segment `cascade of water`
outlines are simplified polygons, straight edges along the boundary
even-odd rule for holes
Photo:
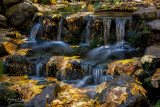
[[[57,40],[60,41],[61,41],[61,35],[63,22],[63,19],[61,18],[59,23],[58,30]]]
[[[90,19],[89,17],[86,27],[86,32],[85,39],[85,43],[90,44],[90,37],[91,33],[90,28],[89,28],[92,21],[91,17]]]
[[[41,23],[38,23],[34,25],[32,29],[30,34],[31,40],[35,40],[39,29],[41,25],[39,24]]]
[[[124,42],[125,28],[125,23],[126,25],[125,21],[126,23],[126,19],[118,18],[116,18],[116,29],[117,41],[117,45],[123,45],[125,41]]]
[[[91,76],[85,76],[84,78],[77,83],[76,87],[81,87],[85,85],[86,85],[86,83],[93,77]]]
[[[42,63],[38,63],[36,66],[36,77],[40,77],[40,72],[42,72],[42,68],[43,64]]]
[[[88,71],[88,64],[81,64],[81,68],[84,73],[87,73]]]
[[[108,41],[110,30],[111,22],[111,18],[105,18],[103,19],[104,33],[104,41],[105,45],[108,45],[109,44]]]

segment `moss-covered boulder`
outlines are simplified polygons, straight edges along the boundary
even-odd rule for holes
[[[113,75],[130,75],[135,78],[137,78],[138,75],[142,72],[143,72],[142,64],[140,60],[134,59],[127,59],[125,60],[120,60],[113,62],[112,63],[108,65],[108,69],[107,73]]]
[[[20,3],[24,1],[25,0],[3,0],[3,4],[7,6],[8,5],[12,5]]]
[[[114,107],[118,106],[123,107],[141,107],[141,106],[148,107],[148,104],[146,98],[146,90],[131,77],[127,75],[123,75],[109,81],[107,81],[103,83],[102,84],[97,86],[96,89],[94,98],[98,100],[103,106],[108,107]]]
[[[30,60],[28,60],[23,56],[13,55],[15,56],[9,56],[7,57],[5,62],[6,72],[4,73],[11,75],[24,75],[32,73],[31,72],[31,65],[29,61]]]
[[[60,80],[66,79],[69,80],[73,80],[82,78],[83,73],[82,73],[80,65],[80,59],[77,59],[77,57],[68,57],[58,56],[55,56],[51,57],[49,62],[46,65],[46,70],[49,76],[55,77]]]
[[[134,19],[139,19],[144,20],[142,19],[147,20],[153,20],[157,19],[158,15],[157,17],[158,13],[157,15],[158,11],[158,10],[154,8],[144,8],[140,9],[140,10],[133,13],[132,16]]]
[[[0,84],[0,97],[1,95],[0,100],[0,106],[3,106],[1,107],[6,106],[7,106],[14,103],[20,102],[20,101],[22,98],[20,94],[15,91],[8,89],[9,85],[8,83],[3,82],[1,83]]]
[[[9,8],[6,13],[6,15],[9,19],[9,22],[13,25],[18,28],[24,29],[28,26],[31,21],[33,17],[35,12],[38,12],[38,9],[32,5],[27,3],[19,3],[21,4],[14,5]]]

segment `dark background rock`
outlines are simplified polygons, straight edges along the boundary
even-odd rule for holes
[[[17,4],[24,1],[25,0],[3,0],[3,4],[6,5],[12,5]]]
[[[29,24],[31,21],[33,17],[35,12],[38,12],[38,9],[32,5],[27,3],[22,3],[12,6],[7,10],[6,15],[8,18],[10,23],[16,27],[21,29],[25,29]]]
[[[44,88],[40,95],[37,95],[32,99],[31,100],[29,103],[25,103],[24,106],[25,107],[46,107],[46,101],[49,105],[50,102],[56,98],[58,94],[61,90],[61,89],[58,83],[54,83],[50,86],[46,86],[48,87]],[[49,95],[49,98],[45,97],[48,95]]]
[[[2,57],[9,54],[6,50],[3,44],[1,42],[0,45],[0,57]]]

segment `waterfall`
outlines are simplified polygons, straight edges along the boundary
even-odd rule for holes
[[[117,45],[123,45],[125,41],[124,42],[125,29],[125,25],[126,19],[118,18],[116,18],[116,29],[117,41]]]
[[[83,81],[81,81],[81,84],[85,84],[83,83],[85,79],[89,78],[89,76],[92,76],[93,78],[94,84],[97,84],[95,85],[100,84],[103,82],[107,80],[113,79],[114,78],[110,75],[105,74],[105,73],[107,70],[102,67],[97,66],[99,67],[92,67],[94,66],[90,64],[86,64],[82,63],[81,65],[82,73],[83,71],[85,73],[84,77],[85,76]]]
[[[42,63],[38,63],[36,66],[36,77],[40,77],[40,72],[42,72],[42,68],[43,64]]]
[[[91,80],[92,76],[85,76],[83,79],[78,82],[75,86],[77,87],[81,87],[86,85],[89,80]]]
[[[60,41],[61,41],[61,35],[62,29],[63,19],[61,18],[59,22],[58,31],[57,40]]]
[[[30,34],[31,40],[35,40],[39,29],[40,27],[40,23],[38,23],[34,25],[32,29]]]
[[[109,44],[108,42],[110,30],[111,22],[111,18],[105,18],[103,19],[104,33],[104,42],[106,46]]]
[[[86,26],[86,32],[85,39],[85,43],[90,44],[90,37],[91,33],[90,28],[89,28],[92,21],[91,18],[89,18]]]

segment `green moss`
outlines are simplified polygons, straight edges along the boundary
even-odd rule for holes
[[[160,107],[160,99],[159,99],[155,106],[156,107]]]
[[[5,69],[4,65],[0,59],[0,76],[1,78],[3,74],[5,70]]]
[[[141,34],[150,34],[152,32],[150,30],[146,29],[145,29],[141,31]]]

